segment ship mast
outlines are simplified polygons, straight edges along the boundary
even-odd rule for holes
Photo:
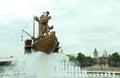
[[[35,39],[35,26],[34,15],[33,16],[33,36]]]

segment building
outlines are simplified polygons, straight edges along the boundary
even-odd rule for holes
[[[93,51],[94,56],[93,56],[97,63],[99,62],[99,57],[97,49],[95,47],[94,53]]]
[[[101,56],[102,60],[102,62],[105,66],[107,64],[108,60],[108,55],[106,49],[103,53],[102,58]]]
[[[103,56],[101,56],[107,58],[108,56],[108,54],[106,50],[103,52]]]
[[[99,59],[98,52],[96,48],[95,47],[94,53],[94,57],[95,59]]]

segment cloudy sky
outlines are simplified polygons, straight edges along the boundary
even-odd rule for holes
[[[21,41],[21,36],[23,33],[23,38],[25,41],[26,36],[21,30],[24,29],[31,34],[32,34],[32,21],[33,15],[39,16],[41,15],[43,11],[50,11],[50,16],[51,14],[52,18],[49,23],[49,25],[54,25],[54,29],[58,38],[60,42],[60,46],[61,46],[64,53],[69,53],[76,54],[79,52],[81,52],[89,56],[93,56],[93,52],[96,47],[98,51],[101,56],[106,49],[108,53],[119,52],[120,52],[120,0],[0,0],[0,57],[3,56],[11,56],[11,55],[15,56],[23,54],[24,42],[24,41]],[[36,33],[37,31],[37,22],[36,24]],[[37,32],[36,35],[37,37]]]

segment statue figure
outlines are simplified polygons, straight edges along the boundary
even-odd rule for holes
[[[34,17],[34,21],[35,20],[38,22],[39,26],[39,31],[38,29],[39,33],[39,37],[42,36],[44,36],[44,34],[49,35],[48,33],[50,32],[50,29],[53,29],[53,26],[49,27],[48,23],[51,18],[51,16],[49,16],[49,12],[47,10],[46,13],[44,11],[43,13],[40,17],[36,17],[38,16]]]
[[[43,32],[43,27],[42,20],[45,16],[45,12],[43,12],[43,14],[39,17],[35,16],[34,19],[35,20],[38,22],[38,29],[39,37],[44,35]]]

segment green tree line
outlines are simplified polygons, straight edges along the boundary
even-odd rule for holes
[[[71,61],[77,64],[78,66],[83,67],[92,66],[96,63],[94,59],[92,57],[88,56],[86,56],[80,52],[76,55],[78,56],[68,55],[67,56],[69,57],[69,61]]]
[[[66,55],[69,57],[69,61],[71,61],[75,63],[79,66],[83,67],[92,66],[96,64],[97,62],[95,59],[89,56],[86,56],[80,52],[76,55],[78,56],[70,55]],[[111,67],[120,67],[120,55],[116,52],[114,53],[113,54],[108,56],[107,59],[107,64]],[[101,58],[102,58],[102,57],[101,56]]]

